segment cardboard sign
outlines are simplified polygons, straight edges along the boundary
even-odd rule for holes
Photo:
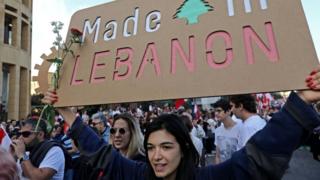
[[[281,0],[276,1],[258,0],[221,0],[217,1],[191,0],[118,0],[113,2],[78,11],[73,15],[69,28],[76,28],[83,31],[83,42],[81,46],[77,45],[73,47],[75,58],[70,55],[66,58],[61,72],[62,76],[58,93],[60,97],[57,106],[85,105],[167,99],[212,96],[297,89],[305,88],[304,79],[317,64],[317,59],[300,0]]]

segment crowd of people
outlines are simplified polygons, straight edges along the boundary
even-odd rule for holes
[[[1,123],[1,128],[11,139],[10,148],[6,150],[0,147],[0,179],[96,179],[192,179],[280,179],[288,166],[292,152],[308,140],[315,160],[319,161],[320,155],[319,147],[320,117],[317,111],[317,106],[309,105],[320,100],[320,96],[318,90],[320,86],[319,80],[320,68],[317,72],[311,75],[315,90],[292,92],[287,101],[282,108],[270,106],[269,113],[258,113],[255,96],[249,95],[235,95],[227,97],[223,97],[212,105],[210,109],[200,111],[196,113],[189,107],[152,107],[145,111],[140,108],[128,109],[121,107],[114,109],[103,109],[91,114],[84,110],[78,110],[74,108],[58,108],[59,115],[57,115],[53,130],[48,133],[47,122],[32,116],[20,121],[13,120]],[[54,92],[48,91],[42,102],[49,104],[55,103],[59,96]],[[206,164],[205,157],[209,154],[215,154],[215,160]]]

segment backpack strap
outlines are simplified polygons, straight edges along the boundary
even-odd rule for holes
[[[30,159],[33,165],[37,167],[39,167],[40,164],[45,157],[48,151],[54,146],[59,146],[61,149],[61,145],[56,141],[52,140],[47,140],[42,143],[41,143],[40,147],[39,147],[33,152],[32,153]]]

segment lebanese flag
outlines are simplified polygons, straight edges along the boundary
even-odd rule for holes
[[[175,102],[175,109],[179,109],[179,107],[183,106],[185,102],[184,99],[177,99]]]
[[[11,144],[11,140],[10,138],[3,127],[1,125],[0,128],[0,147],[4,148],[5,150],[9,151],[10,146]]]

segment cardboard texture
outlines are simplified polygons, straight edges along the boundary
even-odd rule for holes
[[[233,1],[172,0],[118,0],[113,2],[78,11],[72,17],[69,28],[76,28],[84,32],[84,41],[81,47],[77,44],[72,47],[77,58],[70,55],[65,59],[61,73],[60,87],[58,91],[59,99],[57,106],[69,106],[126,102],[212,96],[247,93],[278,91],[305,88],[304,79],[318,63],[315,51],[300,0],[251,0],[250,7],[242,1],[234,1],[234,4],[227,4]],[[130,69],[126,64],[131,64]]]

